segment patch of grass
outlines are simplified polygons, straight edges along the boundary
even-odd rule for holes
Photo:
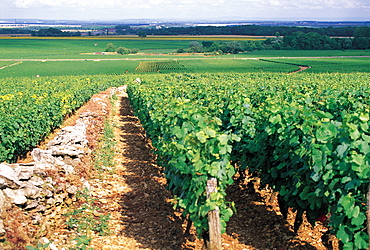
[[[109,119],[105,119],[104,124],[103,135],[99,142],[99,144],[94,154],[94,168],[100,172],[104,171],[109,170],[115,165],[114,159],[115,155],[115,147],[116,143],[114,140],[114,132],[113,127],[110,123]]]
[[[50,244],[51,243],[41,244],[43,243],[38,243],[36,247],[30,246],[26,246],[26,249],[29,250],[40,250],[47,249]]]
[[[94,232],[100,235],[109,235],[110,231],[108,226],[108,222],[110,218],[110,214],[99,214],[103,210],[94,204],[96,200],[89,195],[89,190],[85,188],[77,193],[76,196],[80,205],[76,209],[64,215],[68,217],[66,224],[69,230],[75,230],[81,234],[89,235]]]

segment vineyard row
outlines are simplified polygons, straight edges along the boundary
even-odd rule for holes
[[[176,206],[184,209],[184,215],[189,215],[200,235],[208,231],[208,212],[219,206],[222,231],[225,232],[226,224],[234,212],[233,204],[225,201],[227,186],[231,184],[237,168],[259,173],[262,183],[271,186],[280,196],[283,202],[299,212],[306,212],[308,219],[312,223],[323,214],[327,216],[332,233],[336,235],[344,249],[365,249],[368,245],[368,236],[366,232],[366,196],[370,175],[369,91],[370,81],[369,74],[300,74],[294,75],[272,74],[190,74],[150,75],[140,83],[129,85],[128,91],[130,100],[148,135],[151,139],[160,164],[164,167],[169,186],[176,198]],[[218,192],[210,197],[206,197],[206,183],[211,178],[216,178],[218,182]]]

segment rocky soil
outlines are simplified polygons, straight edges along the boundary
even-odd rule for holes
[[[166,183],[161,167],[156,165],[155,158],[151,153],[152,148],[138,120],[134,115],[123,88],[104,92],[97,95],[66,122],[64,129],[57,131],[27,158],[15,164],[4,164],[0,166],[0,202],[1,210],[0,233],[2,237],[0,249],[23,249],[27,246],[50,242],[48,248],[53,250],[82,249],[83,245],[76,246],[79,239],[87,233],[89,249],[167,249],[200,250],[204,242],[196,238],[194,228],[191,229],[191,235],[185,238],[184,233],[187,223],[181,217],[181,211],[173,210],[171,203],[172,195],[166,188]],[[245,182],[230,186],[228,199],[234,201],[238,212],[230,220],[227,231],[222,237],[223,248],[232,250],[253,249],[338,249],[335,239],[325,247],[320,237],[328,230],[320,221],[313,227],[305,221],[296,234],[292,229],[294,215],[291,211],[286,221],[280,213],[275,196],[269,188],[259,187],[258,180],[254,182],[254,188],[250,189],[248,177]],[[115,144],[115,167],[94,166],[92,159],[103,129],[103,122],[107,117],[114,126]],[[68,225],[68,214],[87,204],[93,203],[90,219],[96,224],[102,223],[101,218],[109,215],[108,234],[102,236],[99,230],[91,230],[83,233]],[[85,190],[93,199],[90,203],[78,196],[80,190]],[[61,146],[61,138],[67,138],[71,130],[77,132],[64,141],[69,141],[65,146]],[[118,99],[112,104],[109,98],[117,90]],[[12,193],[18,193],[18,199]]]

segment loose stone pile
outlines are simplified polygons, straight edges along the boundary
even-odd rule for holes
[[[14,205],[26,210],[31,210],[37,213],[42,213],[52,207],[58,206],[63,203],[69,204],[73,202],[74,196],[78,190],[85,187],[89,187],[88,181],[78,175],[75,169],[79,164],[83,164],[82,160],[84,156],[91,154],[91,150],[89,146],[89,129],[97,124],[94,118],[100,118],[108,115],[108,111],[109,97],[118,91],[125,91],[125,88],[114,88],[105,95],[90,99],[92,110],[84,110],[80,113],[79,118],[73,126],[64,127],[58,135],[51,141],[47,145],[46,149],[35,148],[31,153],[33,160],[31,163],[20,163],[14,164],[0,163],[0,215]],[[3,220],[0,218],[0,237],[4,237],[6,233]],[[73,184],[69,181],[74,174],[74,179],[79,178],[78,185]]]

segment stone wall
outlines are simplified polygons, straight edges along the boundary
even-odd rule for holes
[[[77,191],[83,188],[89,188],[88,180],[82,177],[78,167],[84,164],[84,158],[91,156],[93,143],[91,140],[97,141],[103,127],[103,120],[109,113],[109,109],[110,98],[116,91],[125,91],[125,87],[113,88],[98,95],[94,95],[88,103],[82,109],[77,112],[78,118],[74,125],[65,127],[47,144],[46,149],[34,148],[31,153],[33,160],[31,163],[18,163],[14,164],[0,163],[0,214],[6,213],[13,206],[17,206],[25,210],[32,211],[42,215],[46,210],[54,208],[63,203],[72,203],[75,195]],[[6,228],[4,228],[4,221],[0,218],[0,237],[4,237],[6,233]]]

